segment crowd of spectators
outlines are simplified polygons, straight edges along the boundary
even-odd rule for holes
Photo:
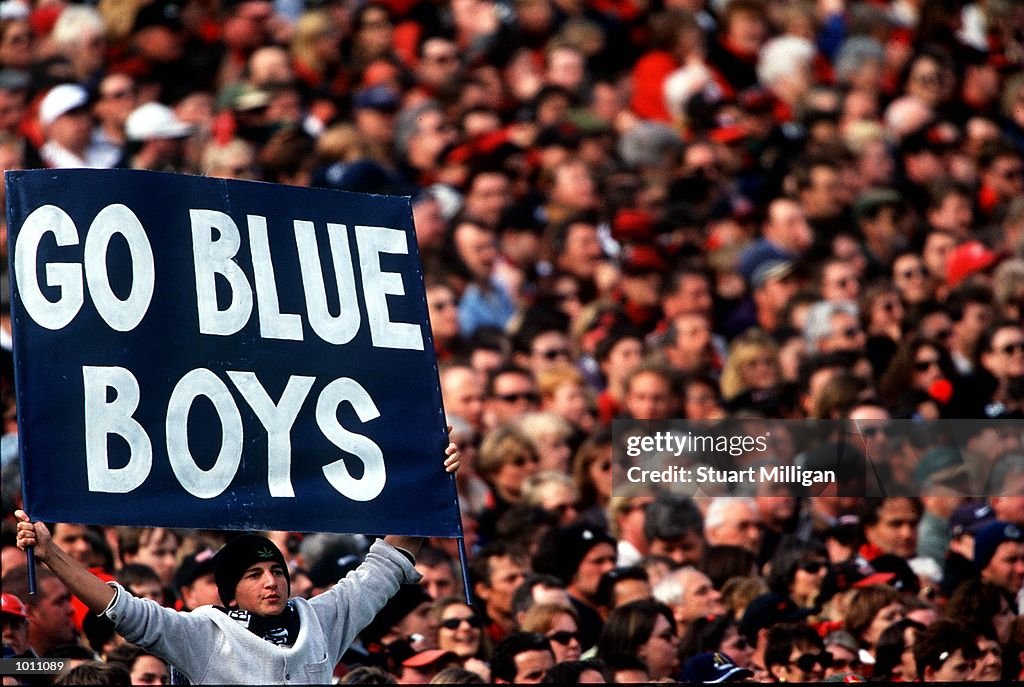
[[[467,606],[454,541],[436,539],[417,558],[423,583],[401,590],[334,671],[342,682],[812,681],[842,675],[906,681],[1019,680],[1024,671],[1024,431],[1024,289],[1024,3],[1006,0],[200,0],[0,1],[0,169],[118,167],[410,196],[445,409],[464,458],[458,481],[473,603]],[[619,419],[1001,420],[1008,429],[980,436],[967,447],[986,463],[990,482],[965,491],[947,485],[956,460],[872,433],[873,452],[891,454],[889,495],[807,496],[763,485],[745,497],[612,492],[612,420]],[[0,218],[0,320],[3,486],[3,655],[65,657],[74,667],[57,684],[167,684],[173,668],[117,636],[41,568],[38,595],[28,596],[23,554],[14,547],[12,514],[19,501],[5,218]],[[210,561],[229,533],[52,523],[54,541],[103,579],[116,579],[134,594],[185,610],[220,603]],[[315,596],[356,566],[369,544],[364,536],[271,533],[289,560],[293,595]]]

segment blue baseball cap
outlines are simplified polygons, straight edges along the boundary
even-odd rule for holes
[[[753,676],[753,672],[737,665],[726,654],[719,652],[706,652],[696,655],[686,662],[682,675],[682,682],[694,684],[714,684],[728,682],[738,682]]]

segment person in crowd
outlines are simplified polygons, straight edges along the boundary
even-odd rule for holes
[[[206,607],[184,614],[132,596],[119,585],[106,585],[53,544],[48,528],[18,510],[18,546],[24,550],[34,546],[35,556],[53,573],[52,582],[79,597],[94,613],[106,615],[124,637],[167,661],[194,683],[244,681],[261,672],[268,679],[283,672],[287,681],[293,655],[307,664],[305,680],[327,681],[343,650],[396,592],[402,582],[417,582],[412,549],[419,550],[419,539],[393,536],[375,544],[359,573],[339,582],[331,591],[310,601],[289,597],[290,575],[282,553],[270,539],[256,535],[243,535],[231,541],[216,554],[215,578],[223,607]],[[452,472],[458,469],[457,448],[451,443],[446,450],[445,468]],[[238,652],[249,646],[248,654],[243,659]],[[308,665],[320,666],[311,675]],[[266,643],[250,644],[260,638]]]
[[[437,628],[436,647],[441,650],[453,652],[458,656],[463,667],[476,673],[485,679],[489,676],[488,662],[491,652],[490,638],[483,632],[484,619],[465,603],[465,599],[457,596],[446,596],[436,600],[431,609],[431,617]]]
[[[616,609],[610,614],[597,646],[597,657],[607,661],[614,661],[613,657],[621,655],[635,656],[643,662],[650,681],[671,677],[678,670],[679,664],[677,627],[670,608],[661,603],[649,600],[632,602]]]

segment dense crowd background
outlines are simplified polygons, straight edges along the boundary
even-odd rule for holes
[[[0,3],[0,169],[80,167],[144,169],[411,196],[445,408],[464,457],[458,481],[475,603],[466,606],[454,542],[438,539],[418,557],[423,584],[400,591],[335,671],[344,682],[667,680],[814,680],[850,674],[891,680],[1019,680],[1024,656],[1024,448],[1019,421],[1024,403],[1024,4],[1008,0],[273,0],[101,0],[96,3],[6,0]],[[612,419],[810,418],[866,421],[983,418],[1008,422],[957,447],[935,450],[877,431],[864,434],[874,454],[888,457],[887,497],[801,495],[764,484],[742,497],[612,492]],[[40,595],[27,596],[23,555],[13,545],[12,514],[20,499],[5,233],[0,231],[3,459],[2,618],[5,655],[64,656],[80,667],[57,678],[62,684],[158,684],[171,674],[164,662],[119,639],[40,567]],[[117,579],[134,593],[183,610],[218,601],[209,558],[230,534],[54,523],[55,541],[104,579]],[[314,596],[349,571],[366,551],[366,537],[272,532],[289,559],[293,595]],[[963,452],[986,465],[985,480],[963,475]]]

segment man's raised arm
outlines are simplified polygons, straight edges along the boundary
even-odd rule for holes
[[[114,589],[96,577],[66,553],[52,541],[48,528],[41,522],[31,522],[28,514],[22,510],[18,510],[14,513],[18,520],[17,529],[17,546],[24,551],[33,545],[36,559],[42,562],[61,580],[71,593],[78,597],[94,614],[101,614],[106,610],[116,593]]]

